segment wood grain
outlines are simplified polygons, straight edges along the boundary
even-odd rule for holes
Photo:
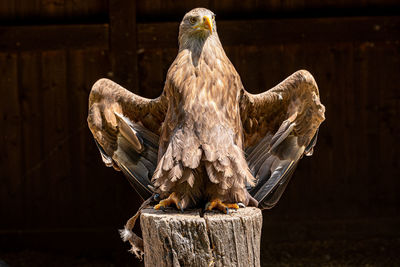
[[[260,266],[260,247],[262,220],[262,215],[260,210],[255,208],[246,208],[233,211],[228,215],[213,212],[204,214],[204,217],[200,217],[198,211],[190,211],[183,213],[172,211],[165,212],[148,209],[143,210],[140,218],[143,235],[145,255],[144,258],[145,266]]]

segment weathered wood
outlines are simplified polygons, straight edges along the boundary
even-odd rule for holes
[[[140,220],[143,235],[145,256],[144,255],[145,266],[260,266],[260,243],[262,223],[262,215],[261,210],[254,208],[244,208],[237,211],[233,211],[228,215],[215,212],[207,212],[201,218],[199,211],[189,211],[182,214],[174,210],[170,210],[166,212],[149,209],[143,210]]]

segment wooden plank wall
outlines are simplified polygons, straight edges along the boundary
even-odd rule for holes
[[[400,6],[396,1],[245,1],[179,1],[165,0],[149,1],[93,0],[89,1],[55,0],[13,0],[0,3],[0,143],[0,237],[14,237],[2,240],[1,246],[29,244],[26,237],[31,235],[33,244],[38,232],[43,239],[42,245],[52,239],[54,233],[63,234],[66,246],[76,245],[75,237],[82,246],[124,247],[115,234],[115,228],[123,225],[140,203],[121,174],[103,166],[86,125],[87,99],[91,85],[100,77],[109,77],[147,97],[157,97],[161,91],[167,71],[177,52],[177,32],[178,22],[186,11],[198,6],[208,7],[216,12],[219,35],[229,57],[241,75],[245,87],[252,92],[259,92],[271,87],[298,69],[307,69],[313,73],[319,85],[322,100],[327,109],[326,120],[322,127],[314,156],[303,160],[279,205],[274,210],[264,213],[265,223],[273,225],[267,236],[290,237],[279,224],[295,229],[299,222],[313,222],[311,228],[296,229],[303,234],[312,233],[317,222],[340,226],[343,221],[362,222],[398,217],[400,204],[400,172],[398,156],[400,130],[398,123],[400,104],[400,33],[400,19],[392,15]],[[100,238],[113,241],[99,243]],[[78,234],[85,233],[86,239]]]
[[[49,23],[70,23],[85,22],[92,23],[102,21],[106,21],[108,18],[108,0],[87,0],[83,1],[69,0],[11,0],[7,1],[1,1],[0,6],[0,22],[7,24],[15,24],[26,25],[32,23],[36,24]]]

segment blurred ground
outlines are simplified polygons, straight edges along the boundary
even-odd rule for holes
[[[300,242],[287,242],[275,243],[268,246],[261,252],[262,256],[262,266],[400,266],[400,238],[394,239],[380,239],[354,240],[350,241],[346,240],[306,241]],[[98,267],[119,266],[135,266],[134,260],[121,263],[114,254],[88,255],[67,255],[67,253],[51,253],[40,251],[27,251],[0,252],[0,259],[10,266],[27,266],[31,267],[38,266],[94,266]],[[4,266],[0,262],[0,267]]]
[[[400,238],[388,240],[384,239],[354,240],[350,241],[344,240],[333,240],[279,243],[268,246],[262,252],[262,266],[400,266]]]

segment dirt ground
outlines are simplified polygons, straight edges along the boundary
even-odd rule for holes
[[[335,240],[291,242],[282,242],[269,245],[263,248],[261,260],[261,266],[369,266],[400,266],[400,239],[390,239],[346,240]],[[57,253],[50,253],[41,251],[23,250],[25,251],[4,252],[0,252],[0,267],[27,266],[31,267],[40,266],[96,266],[100,267],[117,266],[142,266],[134,261],[121,263],[113,253],[98,255],[69,255]]]

